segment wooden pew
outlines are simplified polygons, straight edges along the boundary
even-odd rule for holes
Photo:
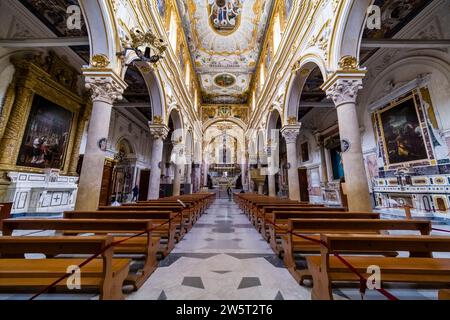
[[[383,250],[396,251],[405,251],[410,252],[410,257],[402,258],[371,256],[344,256],[345,260],[353,266],[363,275],[367,278],[372,274],[367,274],[367,268],[372,265],[380,266],[382,283],[402,283],[425,284],[436,287],[450,286],[450,259],[432,257],[432,252],[450,252],[450,237],[432,236],[402,236],[370,235],[348,235],[322,234],[321,239],[326,245],[321,245],[321,256],[307,256],[308,268],[312,274],[314,286],[312,292],[312,299],[333,300],[332,285],[336,282],[360,282],[359,278],[353,273],[339,260],[332,254],[351,251],[361,251],[367,253]]]
[[[431,221],[407,220],[390,220],[368,219],[290,219],[288,226],[288,234],[282,237],[282,243],[284,254],[284,263],[296,280],[302,285],[305,279],[310,278],[310,274],[308,270],[304,269],[297,269],[295,254],[318,254],[321,248],[319,243],[302,238],[292,234],[293,233],[307,236],[313,239],[320,240],[320,234],[327,233],[332,233],[349,235],[358,234],[370,234],[374,235],[379,234],[383,231],[401,230],[414,231],[418,231],[423,235],[429,235],[431,231]],[[379,250],[378,254],[391,256],[397,254],[391,251]],[[362,255],[366,251],[361,251],[357,253]]]
[[[11,214],[13,203],[0,203],[0,230],[2,226],[2,221],[11,217]]]
[[[276,211],[289,212],[307,212],[311,211],[318,212],[340,212],[344,213],[347,212],[346,208],[337,208],[318,206],[312,205],[310,206],[302,205],[300,206],[266,206],[262,207],[258,214],[256,226],[257,230],[264,236],[264,231],[268,229],[266,222],[270,221],[272,213]]]
[[[161,239],[158,252],[164,258],[172,251],[175,246],[175,235],[177,227],[177,223],[176,220],[168,221],[174,218],[177,214],[170,212],[124,211],[68,211],[64,213],[64,219],[95,219],[99,220],[106,219],[106,220],[117,219],[121,220],[136,219],[151,220],[153,228],[152,233],[153,235],[158,237]]]
[[[115,300],[124,299],[122,292],[123,283],[129,273],[130,259],[113,259],[113,248],[108,246],[112,243],[112,236],[90,237],[16,237],[2,236],[0,240],[0,291],[9,293],[14,291],[31,292],[36,293],[45,288],[63,275],[67,273],[68,267],[81,264],[85,259],[59,258],[35,259],[25,259],[24,255],[28,253],[38,253],[53,256],[61,254],[84,254],[93,255],[104,250],[100,257],[92,261],[81,269],[81,286],[83,291],[89,290],[95,290],[100,293],[100,300]],[[62,280],[56,287],[56,291],[67,291],[67,280]],[[20,254],[21,258],[17,258]]]
[[[344,212],[336,211],[338,212],[328,211],[324,212],[318,211],[275,211],[266,215],[268,221],[265,222],[266,232],[262,232],[265,239],[268,240],[275,253],[281,257],[282,253],[284,252],[281,243],[281,237],[285,235],[288,229],[289,219],[380,219],[380,213],[356,212]]]
[[[450,300],[450,289],[442,289],[439,291],[438,298],[440,300]]]
[[[110,206],[112,207],[100,207],[99,210],[101,212],[120,212],[133,213],[131,212],[140,213],[146,212],[149,214],[169,213],[173,214],[170,219],[174,219],[170,222],[176,225],[176,230],[175,239],[177,242],[181,240],[188,231],[192,228],[193,224],[192,217],[188,219],[185,215],[187,212],[183,212],[181,207],[168,206],[164,207],[156,206],[120,206],[116,207]]]
[[[109,234],[113,236],[115,242],[123,240],[131,235],[140,233],[152,229],[152,220],[106,220],[84,219],[9,219],[4,221],[3,230],[3,234],[7,236],[11,236],[14,230],[52,230],[66,232],[77,235],[85,233],[92,233],[96,235]],[[160,241],[160,237],[152,235],[152,230],[146,234],[126,241],[114,247],[114,253],[124,255],[143,255],[144,259],[143,266],[135,272],[129,274],[125,282],[131,284],[136,290],[141,287],[144,283],[157,268],[157,258],[156,256]]]

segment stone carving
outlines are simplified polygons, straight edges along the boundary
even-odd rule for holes
[[[87,89],[91,90],[91,98],[93,102],[99,101],[107,103],[112,105],[116,100],[122,100],[123,96],[122,95],[124,91],[123,87],[112,78],[96,77],[86,77],[86,83],[85,85]]]
[[[347,103],[355,103],[356,101],[358,91],[363,88],[361,79],[339,79],[334,83],[330,87],[326,92],[328,97],[332,99],[336,106],[338,106]]]
[[[295,144],[297,140],[297,138],[300,132],[300,126],[298,125],[294,126],[292,125],[288,125],[290,126],[285,126],[281,131],[282,134],[287,144]]]
[[[170,131],[168,127],[162,124],[151,124],[150,126],[149,124],[150,136],[155,140],[156,140],[160,139],[165,140],[167,137]]]

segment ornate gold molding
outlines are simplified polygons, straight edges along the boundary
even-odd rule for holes
[[[81,139],[82,131],[78,129],[78,118],[80,110],[84,108],[86,100],[74,93],[72,87],[73,80],[68,73],[59,71],[64,70],[71,71],[70,67],[65,68],[60,58],[53,55],[50,56],[50,63],[48,63],[49,59],[44,59],[40,56],[36,55],[32,57],[14,57],[10,60],[16,68],[14,90],[15,94],[15,98],[12,103],[11,112],[6,122],[4,132],[0,142],[0,169],[6,171],[10,170],[43,173],[45,169],[20,166],[16,165],[18,156],[27,124],[33,101],[35,95],[38,95],[72,112],[73,115],[68,145],[61,174],[67,174],[70,166],[72,169],[71,161],[73,162],[72,155],[77,152],[76,147],[77,141]]]
[[[340,69],[343,71],[358,71],[359,69],[359,63],[356,57],[351,56],[347,55],[349,56],[343,56],[340,60],[338,64]]]
[[[98,55],[94,55],[91,60],[91,66],[95,68],[106,68],[110,65],[110,61],[108,57],[106,55],[102,54],[96,54]]]

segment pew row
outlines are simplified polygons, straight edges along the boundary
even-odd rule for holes
[[[132,272],[127,277],[126,284],[131,284],[135,290],[141,287],[144,283],[157,268],[157,252],[161,238],[152,234],[152,220],[105,220],[83,219],[9,219],[4,221],[3,230],[3,234],[7,236],[11,236],[15,230],[52,230],[59,232],[68,233],[74,235],[88,234],[101,235],[112,235],[114,242],[120,242],[129,237],[138,234],[148,231],[147,233],[115,245],[113,249],[114,254],[133,256]],[[136,255],[144,258],[133,257]]]
[[[433,258],[432,252],[450,252],[450,237],[432,236],[413,236],[357,235],[322,234],[321,238],[322,244],[320,250],[320,256],[307,256],[307,264],[313,279],[312,299],[333,300],[332,287],[339,282],[355,282],[359,283],[360,279],[353,273],[339,260],[332,254],[353,251],[365,252],[368,256],[343,256],[343,258],[367,278],[372,274],[367,274],[368,266],[377,265],[381,271],[381,285],[388,283],[400,283],[425,284],[434,288],[450,287],[450,259],[444,258]],[[397,257],[384,257],[376,256],[375,252],[380,251],[405,251],[410,252],[410,257],[401,258]]]
[[[84,259],[62,258],[30,259],[25,259],[23,255],[32,253],[43,254],[50,256],[54,256],[62,254],[84,254],[93,255],[103,251],[99,258],[93,260],[81,269],[81,292],[89,292],[94,291],[100,293],[100,300],[120,300],[124,299],[122,291],[123,284],[128,274],[131,259],[113,258],[112,236],[80,237],[18,237],[2,236],[0,240],[0,291],[5,292],[39,292],[67,273],[69,267],[80,265]],[[68,292],[67,280],[62,280],[49,292]]]
[[[379,219],[381,215],[377,213],[359,212],[345,212],[335,211],[337,212],[329,211],[275,211],[265,216],[267,220],[265,223],[266,230],[262,233],[264,238],[269,241],[271,247],[278,256],[282,257],[284,251],[281,238],[288,232],[289,219]]]
[[[321,249],[320,243],[303,238],[297,235],[306,236],[319,242],[321,233],[332,233],[349,235],[358,234],[367,234],[378,235],[382,232],[398,230],[405,231],[416,231],[423,235],[429,235],[431,231],[431,223],[428,221],[406,220],[389,220],[367,219],[290,219],[288,225],[288,233],[282,237],[282,244],[284,252],[284,262],[289,271],[300,284],[303,284],[305,279],[310,279],[310,273],[308,269],[298,267],[296,257],[300,254],[319,254]],[[375,253],[380,255],[391,256],[395,256],[398,254],[392,250],[381,250]],[[364,250],[360,251],[356,250],[351,253],[366,254]]]

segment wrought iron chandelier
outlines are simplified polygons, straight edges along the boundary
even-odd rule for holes
[[[118,56],[125,57],[128,51],[134,51],[141,61],[150,63],[155,64],[161,59],[162,59],[164,54],[167,49],[167,45],[163,39],[155,36],[151,30],[145,33],[139,29],[135,29],[130,33],[131,40],[129,46],[125,48],[122,52],[118,53]]]

